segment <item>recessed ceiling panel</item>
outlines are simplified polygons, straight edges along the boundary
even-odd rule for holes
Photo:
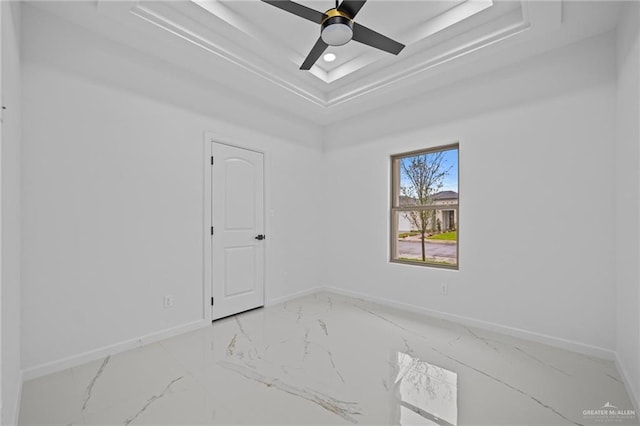
[[[493,2],[488,0],[408,1],[382,1],[370,0],[362,8],[355,19],[356,22],[406,45],[411,45],[467,18],[491,6]],[[235,22],[244,21],[245,31],[254,32],[255,36],[268,39],[273,45],[290,50],[289,58],[299,67],[320,35],[320,26],[309,21],[260,1],[248,1],[220,2],[216,0],[194,0],[199,4],[215,14],[215,3],[222,5],[238,18]],[[336,54],[336,60],[330,63],[319,59],[311,74],[328,84],[379,60],[387,59],[393,55],[351,40],[347,45],[331,47],[327,51]],[[331,1],[303,1],[297,2],[321,13],[336,5]],[[233,25],[233,20],[227,20]]]
[[[294,52],[301,62],[305,58],[320,35],[320,26],[309,21],[262,2],[245,1],[223,3],[232,11],[241,16],[269,37],[270,41]],[[405,44],[410,43],[410,40],[403,40],[401,36],[414,33],[432,19],[452,9],[465,1],[429,1],[425,2],[409,1],[372,1],[366,2],[354,21]],[[366,54],[370,54],[372,60],[389,54],[354,41],[342,46],[330,47],[327,51],[336,54],[336,61],[329,63],[321,60],[316,65],[325,72],[329,72]],[[335,5],[333,1],[303,1],[297,2],[322,13]]]
[[[355,19],[358,23],[405,44],[406,48],[396,56],[359,43],[352,40],[344,46],[330,47],[325,51],[336,55],[334,62],[324,61],[322,56],[309,71],[300,71],[299,67],[320,35],[319,25],[258,0],[236,1],[206,0],[191,0],[176,2],[162,2],[162,6],[149,2],[140,2],[131,12],[207,50],[259,75],[315,104],[328,108],[345,102],[407,78],[412,78],[444,63],[502,41],[531,28],[532,4],[525,0],[519,2],[500,0],[407,1],[370,0],[364,5]],[[323,13],[335,5],[332,1],[300,0],[299,3]],[[561,8],[553,8],[559,13]]]
[[[272,106],[284,114],[321,125],[339,122],[372,110],[384,108],[395,103],[516,62],[522,59],[614,29],[620,16],[621,2],[596,1],[590,2],[519,0],[468,0],[436,1],[368,0],[356,18],[360,23],[407,44],[398,57],[353,43],[326,50],[337,54],[336,60],[330,64],[321,59],[308,71],[300,71],[299,66],[319,34],[318,25],[296,17],[258,0],[120,0],[94,0],[96,1],[30,2],[32,6],[156,59],[166,62],[175,71],[184,70],[208,91],[207,84],[251,102]],[[332,6],[322,1],[298,0],[320,11]]]

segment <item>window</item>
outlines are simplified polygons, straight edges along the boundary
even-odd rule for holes
[[[440,147],[395,155],[391,157],[392,184],[391,221],[391,261],[394,262],[453,269],[458,269],[459,192],[458,187],[458,143]]]

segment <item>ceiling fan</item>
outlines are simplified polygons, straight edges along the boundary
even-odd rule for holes
[[[302,70],[309,70],[322,54],[330,46],[341,46],[353,39],[364,44],[396,55],[406,46],[366,27],[355,22],[354,19],[367,0],[344,0],[339,5],[337,0],[335,8],[330,9],[323,13],[289,0],[261,0],[264,2],[283,10],[318,24],[321,26],[321,34],[300,68]]]

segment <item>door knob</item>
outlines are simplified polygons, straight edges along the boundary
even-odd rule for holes
[[[265,235],[261,234],[259,235],[258,235],[254,238],[257,240],[264,240],[266,238]]]

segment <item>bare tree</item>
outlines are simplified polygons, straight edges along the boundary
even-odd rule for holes
[[[447,167],[444,155],[446,151],[440,151],[400,159],[401,170],[408,180],[407,185],[401,185],[401,194],[404,198],[402,204],[408,205],[412,204],[420,206],[433,204],[433,196],[442,189],[444,177],[450,172],[452,166]],[[436,226],[435,210],[418,210],[408,212],[404,215],[421,234],[422,260],[426,261],[425,244],[426,235],[430,225],[434,231]]]

